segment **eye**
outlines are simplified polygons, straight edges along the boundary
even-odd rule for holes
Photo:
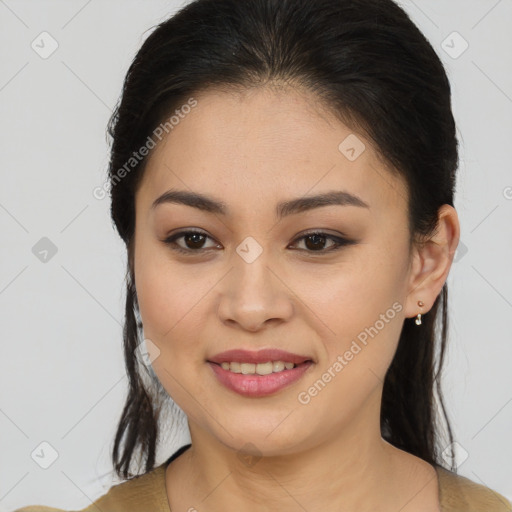
[[[189,254],[196,252],[197,253],[211,248],[204,248],[204,242],[207,238],[211,238],[202,231],[190,230],[178,232],[164,240],[164,243],[168,244],[174,250],[178,252]],[[176,240],[183,239],[186,247],[177,244]]]
[[[345,246],[357,243],[356,241],[348,238],[331,235],[320,231],[315,231],[304,234],[293,242],[304,241],[305,246],[308,249],[299,249],[308,252],[326,253],[337,250]],[[325,250],[325,245],[328,240],[331,240],[332,244]]]
[[[334,251],[346,246],[356,244],[358,241],[344,237],[332,235],[319,231],[313,231],[296,238],[291,246],[297,245],[298,242],[304,241],[306,249],[298,249],[310,253],[326,253]],[[184,254],[191,255],[200,253],[215,248],[220,248],[219,244],[208,247],[205,247],[205,241],[212,238],[202,231],[196,230],[189,230],[176,233],[162,241],[171,247],[171,249]],[[183,238],[184,246],[176,242]],[[330,239],[331,244],[325,248],[326,244]]]

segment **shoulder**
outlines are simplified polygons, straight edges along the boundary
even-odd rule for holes
[[[165,463],[146,473],[116,485],[112,487],[107,494],[101,497],[88,507],[78,512],[97,512],[99,508],[103,512],[127,512],[145,510],[150,510],[153,512],[169,512],[165,482]]]
[[[146,473],[132,478],[111,487],[108,492],[94,501],[91,505],[79,511],[74,512],[108,512],[127,512],[145,510],[150,510],[153,512],[170,512],[167,499],[167,495],[165,485],[165,463]],[[42,506],[26,506],[12,512],[68,512],[60,509]]]
[[[493,490],[487,487],[439,466],[436,469],[439,480],[439,492],[442,512],[512,512],[512,505],[505,497]]]

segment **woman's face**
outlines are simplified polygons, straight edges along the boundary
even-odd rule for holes
[[[145,338],[158,348],[153,367],[164,388],[187,415],[192,436],[209,435],[235,450],[250,442],[261,452],[270,455],[296,452],[336,437],[343,428],[379,432],[379,409],[384,376],[396,348],[405,315],[412,317],[417,297],[411,295],[406,185],[383,167],[369,141],[323,112],[311,96],[288,90],[279,92],[258,88],[242,95],[210,91],[194,97],[198,104],[186,112],[150,156],[143,181],[136,195],[136,221],[134,259],[135,282]],[[219,353],[236,349],[255,353],[264,349],[282,350],[310,361],[289,370],[277,361],[294,358],[277,354],[261,355],[277,364],[253,365],[248,354],[226,356],[235,364],[226,369],[212,361]],[[153,202],[168,191],[199,194],[224,205],[224,213],[217,208],[200,208],[177,200]],[[306,201],[310,197],[343,192],[355,198],[337,196],[338,204]],[[200,234],[183,234],[166,244],[172,235],[193,230]]]

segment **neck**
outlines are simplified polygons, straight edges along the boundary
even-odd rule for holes
[[[242,458],[236,450],[227,447],[210,434],[192,423],[190,427],[192,446],[176,460],[181,466],[176,465],[172,477],[169,471],[167,476],[169,493],[173,510],[206,509],[210,511],[244,510],[248,512],[309,510],[366,512],[378,510],[383,512],[401,510],[401,512],[438,510],[436,474],[432,467],[422,460],[392,446],[381,438],[379,414],[374,414],[371,422],[366,416],[332,432],[320,441],[285,455]],[[179,487],[173,487],[173,478],[182,476]],[[181,502],[174,500],[178,494],[189,497]]]

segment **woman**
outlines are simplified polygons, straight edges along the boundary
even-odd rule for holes
[[[401,8],[389,0],[195,0],[157,28],[145,42],[127,73],[122,98],[109,128],[113,139],[110,170],[113,221],[127,248],[128,262],[124,348],[130,388],[111,453],[117,475],[125,480],[84,510],[221,511],[288,511],[297,510],[406,512],[511,510],[510,502],[490,489],[455,474],[451,450],[453,439],[439,385],[447,334],[447,278],[461,232],[453,201],[458,155],[448,78],[434,50]],[[155,468],[161,399],[169,396],[186,414],[192,442]],[[145,459],[145,468],[130,472],[135,454]],[[138,357],[141,342],[150,354],[146,369]]]

